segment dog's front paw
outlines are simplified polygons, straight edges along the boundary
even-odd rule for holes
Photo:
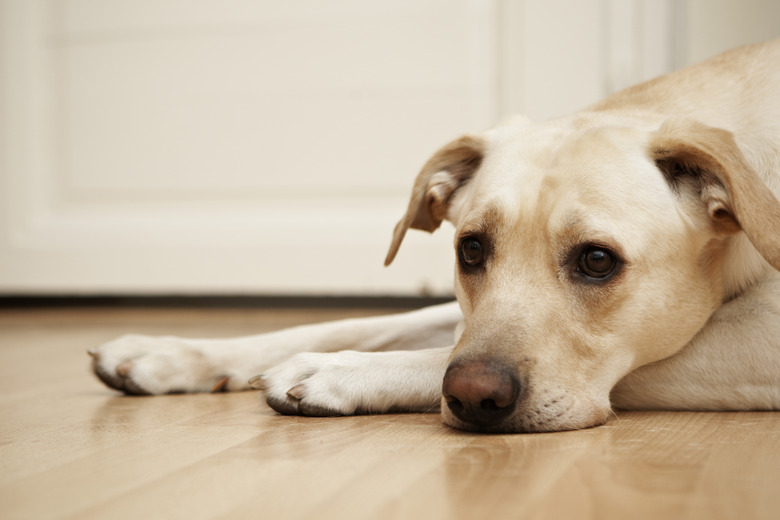
[[[361,369],[365,367],[365,354],[351,351],[344,351],[335,353],[299,353],[281,364],[250,380],[250,385],[264,390],[267,404],[279,413],[290,415],[319,416],[340,416],[379,410],[365,409],[366,401],[370,392]]]
[[[131,395],[154,395],[174,393],[204,392],[226,390],[238,390],[234,386],[246,386],[245,382],[233,381],[228,374],[220,373],[219,368],[211,361],[202,348],[183,339],[172,337],[153,337],[138,335],[128,335],[89,350],[93,371],[100,380],[110,387]]]

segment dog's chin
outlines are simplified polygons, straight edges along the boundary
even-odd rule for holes
[[[565,414],[555,412],[548,414],[537,410],[527,411],[523,409],[519,409],[499,422],[491,424],[478,424],[464,421],[454,415],[443,401],[442,406],[442,417],[445,424],[456,429],[470,432],[496,434],[523,433],[538,433],[566,431],[590,428],[602,425],[606,422],[611,412],[610,406],[593,405],[580,408]]]

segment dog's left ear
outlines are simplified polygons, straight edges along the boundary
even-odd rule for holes
[[[447,214],[453,194],[471,178],[482,163],[486,146],[484,139],[471,135],[466,135],[449,143],[436,152],[425,164],[416,179],[406,214],[396,225],[391,245],[385,261],[386,266],[392,262],[408,229],[412,228],[432,232],[438,228],[443,220],[447,218]]]
[[[673,187],[678,187],[683,179],[692,177],[697,184],[698,192],[706,207],[714,228],[718,233],[731,234],[742,230],[763,258],[776,269],[780,270],[780,203],[761,178],[746,161],[731,132],[721,129],[707,126],[696,121],[681,119],[672,119],[665,122],[652,138],[650,152],[656,164]]]

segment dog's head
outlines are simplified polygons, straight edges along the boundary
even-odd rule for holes
[[[426,164],[416,180],[408,210],[396,228],[387,263],[391,263],[408,228],[434,231],[445,218],[455,225],[456,293],[466,319],[443,382],[443,412],[446,423],[459,428],[495,432],[548,431],[580,428],[603,424],[610,412],[609,391],[624,376],[637,367],[671,356],[688,343],[725,299],[737,293],[763,269],[780,268],[780,204],[749,165],[730,133],[691,121],[668,121],[659,128],[642,130],[597,115],[541,126],[515,123],[480,135],[462,137],[441,149]],[[732,252],[742,241],[746,242],[737,259]]]

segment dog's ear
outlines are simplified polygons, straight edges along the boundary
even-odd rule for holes
[[[467,135],[453,141],[443,147],[432,156],[423,167],[415,181],[407,211],[395,228],[392,242],[384,264],[389,265],[394,259],[407,230],[411,228],[432,232],[438,228],[443,220],[447,218],[448,209],[454,193],[470,179],[482,163],[486,146],[485,141],[480,137]]]
[[[651,140],[651,155],[673,189],[680,189],[683,184],[692,179],[706,207],[714,229],[720,234],[731,234],[742,230],[763,258],[776,269],[780,270],[780,202],[748,163],[738,146],[732,133],[722,129],[707,126],[695,121],[680,119],[672,119],[665,122]]]

